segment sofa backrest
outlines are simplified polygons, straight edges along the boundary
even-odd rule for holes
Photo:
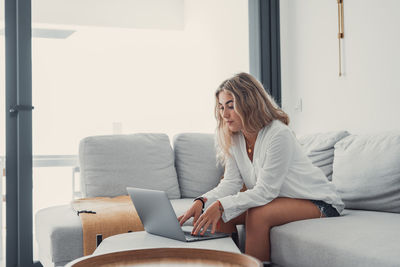
[[[400,213],[400,132],[389,132],[380,134],[366,135],[351,135],[338,142],[335,146],[335,154],[333,166],[333,176],[332,181],[336,186],[337,190],[345,204],[346,208],[394,212]]]
[[[166,191],[169,198],[180,198],[180,194],[176,171],[174,165],[174,154],[168,136],[164,134],[137,133],[139,134],[123,135],[95,136],[85,138],[80,142],[79,153],[79,157],[81,173],[81,189],[83,197],[98,197],[96,196],[110,197],[127,194],[126,188],[127,186]]]
[[[216,154],[214,139],[214,134],[192,133],[185,133],[174,136],[173,144],[175,156],[175,164],[182,197],[197,197],[214,188],[219,182],[223,174],[224,170],[221,165],[217,165]]]
[[[332,179],[333,166],[334,156],[334,147],[337,142],[349,135],[348,131],[334,131],[330,132],[304,135],[298,137],[299,142],[306,154],[314,165],[315,166],[320,168],[328,179],[330,182]]]

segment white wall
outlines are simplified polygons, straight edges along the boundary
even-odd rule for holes
[[[338,77],[338,43],[337,0],[280,0],[281,30],[282,90],[282,103],[284,108],[289,114],[292,121],[291,126],[299,134],[345,129],[353,133],[369,133],[396,129],[400,129],[400,33],[400,0],[383,0],[379,1],[361,0],[344,1],[343,77]],[[296,103],[302,98],[302,111],[295,110]]]

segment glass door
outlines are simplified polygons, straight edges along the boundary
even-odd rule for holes
[[[221,82],[236,73],[249,70],[248,27],[248,1],[212,0],[203,1],[191,0],[125,1],[121,0],[89,1],[62,0],[58,1],[38,0],[32,2],[32,104],[35,108],[32,113],[32,160],[33,180],[30,188],[32,194],[31,211],[32,220],[39,211],[45,208],[61,206],[68,207],[73,200],[80,197],[79,180],[79,143],[82,138],[94,135],[130,134],[142,132],[159,132],[168,134],[171,141],[175,134],[183,132],[214,132],[214,91]],[[29,230],[32,235],[33,260],[39,260],[48,252],[39,251],[41,241],[35,235],[37,227],[33,223]]]
[[[32,107],[31,58],[31,4],[29,0],[16,1],[12,0],[4,0],[4,12],[5,58],[5,121],[6,125],[5,129],[6,147],[5,151],[6,201],[6,266],[37,266],[33,261],[32,248],[32,127]]]
[[[0,119],[0,179],[1,177],[0,186],[0,247],[0,266],[5,266],[5,234],[6,226],[5,215],[6,217],[5,208],[5,144],[5,104],[5,34],[4,11],[4,0],[0,0]]]

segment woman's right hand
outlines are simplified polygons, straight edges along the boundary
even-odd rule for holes
[[[201,201],[199,200],[195,200],[197,201],[194,201],[191,207],[182,215],[177,218],[181,226],[190,218],[194,216],[193,225],[195,224],[202,213],[202,207],[203,205]]]

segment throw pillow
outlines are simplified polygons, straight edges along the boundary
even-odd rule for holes
[[[81,174],[81,189],[84,197],[111,197],[127,194],[126,187],[135,187],[148,189],[161,190],[166,192],[169,198],[180,198],[180,193],[174,163],[174,154],[168,136],[165,134],[138,133],[140,134],[122,135],[94,136],[85,138],[80,142],[79,155]]]
[[[176,169],[182,197],[197,197],[214,188],[219,182],[223,174],[224,169],[221,165],[217,165],[215,146],[214,139],[214,134],[190,133],[184,133],[175,136],[173,144],[174,148]]]
[[[400,213],[400,132],[385,133],[370,135],[352,135],[347,137],[336,144],[335,149],[335,156],[333,166],[333,182],[336,186],[337,190],[346,206],[346,208],[394,212]]]
[[[332,178],[332,170],[334,155],[334,145],[339,141],[350,134],[346,131],[332,131],[334,132],[321,133],[305,135],[298,137],[298,139],[304,150],[306,154],[310,159],[313,164],[321,169],[330,182]]]

